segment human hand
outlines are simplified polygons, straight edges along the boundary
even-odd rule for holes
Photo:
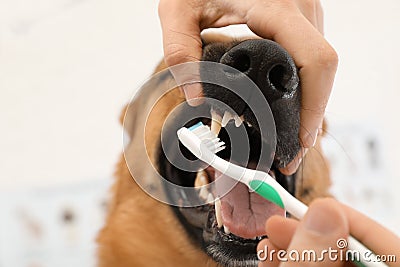
[[[159,15],[161,22],[163,34],[164,57],[166,64],[170,66],[187,62],[200,61],[202,53],[202,44],[200,34],[203,29],[214,27],[221,27],[233,24],[247,24],[252,31],[261,37],[274,40],[284,47],[292,56],[299,70],[299,74],[301,79],[302,93],[301,127],[299,135],[303,148],[294,160],[280,171],[285,174],[291,174],[295,172],[301,161],[307,149],[314,145],[323,117],[330,94],[338,62],[337,54],[323,37],[323,17],[322,10],[319,0],[250,0],[246,1],[238,0],[160,0],[159,7]],[[191,105],[201,104],[202,88],[200,84],[190,84],[183,87],[186,98]]]
[[[330,248],[334,249],[338,249],[337,242],[339,239],[348,237],[350,233],[358,240],[378,255],[396,255],[397,262],[400,258],[400,239],[396,235],[368,217],[333,199],[325,199],[318,199],[311,204],[305,216],[300,222],[295,220],[276,216],[270,218],[267,222],[266,227],[268,238],[261,241],[258,245],[257,251],[261,250],[265,251],[267,246],[269,251],[273,250],[277,251],[282,250],[289,251],[294,250],[301,253],[304,250],[314,250],[319,257],[322,251]],[[265,261],[260,261],[259,267],[266,266],[353,266],[348,262],[338,261],[331,261],[326,253],[323,261],[316,262],[304,261],[293,261],[281,262],[277,259],[276,254],[274,259],[269,258]]]

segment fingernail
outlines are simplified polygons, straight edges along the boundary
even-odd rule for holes
[[[294,173],[297,169],[300,164],[302,159],[295,159],[287,165],[286,164],[285,168],[280,169],[280,172],[286,175],[290,175]]]
[[[318,132],[317,135],[319,136],[323,134],[323,128],[321,127],[322,128],[318,128]]]
[[[308,133],[305,135],[304,135],[302,139],[302,143],[303,147],[307,148],[314,147],[316,143],[318,133],[318,129],[316,129],[312,132]]]
[[[290,175],[294,173],[298,168],[303,158],[306,154],[308,150],[307,148],[302,148],[298,153],[294,159],[287,165],[286,164],[285,168],[279,168],[280,172],[286,175]]]
[[[332,217],[336,218],[338,216],[331,214],[332,210],[330,209],[326,209],[322,206],[316,207],[314,206],[309,209],[305,217],[304,224],[305,228],[309,230],[317,233],[323,235],[335,232],[338,228],[340,223],[332,219]]]

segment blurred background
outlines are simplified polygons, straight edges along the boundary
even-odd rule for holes
[[[123,106],[151,73],[162,54],[161,33],[157,15],[157,1],[63,0],[0,0],[0,235],[0,267],[95,266],[95,235],[103,223],[109,186],[112,182],[113,168],[122,149],[122,130],[117,120]],[[340,56],[339,68],[327,112],[329,130],[324,142],[325,151],[331,162],[333,182],[332,192],[341,200],[368,214],[399,234],[400,230],[400,176],[398,151],[400,147],[400,121],[397,116],[400,96],[399,74],[400,70],[400,1],[393,0],[372,1],[368,0],[330,1],[324,0],[326,37],[335,48]],[[244,26],[234,26],[222,30],[226,33],[239,37],[248,32]]]

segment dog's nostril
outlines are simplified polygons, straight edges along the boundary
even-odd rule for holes
[[[240,54],[236,59],[234,62],[234,66],[233,67],[240,71],[244,73],[245,72],[250,68],[250,59],[248,55],[244,54]]]
[[[273,87],[278,90],[282,92],[286,92],[285,85],[283,80],[284,78],[285,68],[281,65],[276,65],[269,71],[268,75],[268,79]]]
[[[289,92],[293,90],[293,74],[291,73],[287,74],[288,70],[282,65],[278,64],[274,66],[273,66],[269,72],[268,73],[268,79],[273,88],[284,93],[285,93]]]
[[[250,57],[246,54],[245,54],[239,53],[241,54],[237,54],[231,57],[232,58],[225,63],[225,64],[230,66],[231,67],[232,67],[243,73],[247,72],[250,68],[251,62]]]

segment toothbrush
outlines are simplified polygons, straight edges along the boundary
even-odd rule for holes
[[[217,156],[216,153],[225,149],[225,143],[218,138],[208,127],[200,122],[188,128],[183,127],[177,131],[178,137],[182,144],[187,148],[198,158],[233,179],[244,184],[249,188],[264,198],[274,203],[287,211],[299,220],[305,215],[308,208],[306,205],[294,197],[289,193],[277,182],[268,173],[256,170],[248,169],[229,162]],[[376,255],[357,240],[351,236],[348,237],[348,249],[354,251],[359,251],[359,260],[352,261],[358,266],[382,267],[387,265],[379,261]],[[368,259],[365,258],[368,254]]]

